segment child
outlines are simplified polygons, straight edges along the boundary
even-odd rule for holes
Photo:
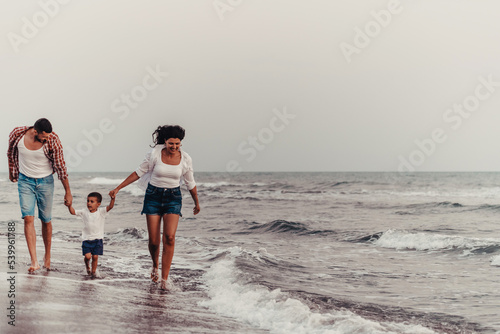
[[[101,204],[102,198],[101,194],[97,192],[92,192],[87,197],[87,210],[75,210],[71,204],[68,208],[71,214],[81,217],[84,223],[84,227],[82,233],[82,250],[87,271],[87,272],[92,278],[96,278],[96,272],[98,259],[98,255],[103,255],[103,246],[104,224],[108,211],[114,207],[115,198],[111,197],[110,204],[105,208],[98,208]],[[90,260],[92,257],[92,271],[90,268]]]

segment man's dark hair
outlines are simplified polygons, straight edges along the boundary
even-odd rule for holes
[[[154,131],[152,135],[155,146],[165,144],[165,141],[170,138],[176,138],[182,140],[183,140],[185,135],[185,131],[181,126],[177,125],[163,125],[165,126],[160,126]]]
[[[49,120],[45,118],[41,118],[37,120],[34,125],[34,129],[39,133],[45,132],[49,134],[50,133],[52,133],[52,126]]]
[[[93,197],[97,198],[98,203],[101,203],[102,201],[102,195],[100,193],[96,192],[91,192],[87,197],[87,198],[89,197]]]

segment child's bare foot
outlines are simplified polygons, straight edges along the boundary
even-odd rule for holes
[[[101,278],[101,277],[98,271],[96,269],[96,271],[91,273],[91,278],[93,279],[97,278]]]
[[[36,272],[35,271],[40,269],[40,267],[38,263],[34,265],[31,265],[28,270],[29,274],[30,273]]]
[[[88,275],[91,275],[91,271],[89,261],[85,261],[86,270]]]
[[[154,268],[153,266],[151,273],[151,278],[154,283],[157,283],[159,279],[159,277],[158,268]]]
[[[84,261],[86,269],[88,275],[91,275],[90,260],[90,258],[84,257]]]

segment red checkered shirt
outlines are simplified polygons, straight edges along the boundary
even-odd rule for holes
[[[52,165],[53,173],[57,172],[59,180],[64,180],[68,178],[67,170],[64,159],[63,152],[63,148],[59,138],[56,133],[52,132],[49,137],[46,143],[44,143],[43,147],[45,155],[48,158]],[[7,154],[9,165],[9,171],[13,178],[18,179],[19,175],[19,160],[18,143],[27,131],[33,127],[24,126],[15,128],[9,135],[9,146]]]

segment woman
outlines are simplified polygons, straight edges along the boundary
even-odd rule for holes
[[[182,197],[179,185],[181,177],[186,184],[194,201],[195,206],[192,212],[196,215],[200,212],[200,208],[195,181],[193,175],[192,160],[188,154],[180,150],[181,144],[186,131],[180,126],[167,125],[158,127],[152,134],[155,145],[151,152],[147,154],[144,160],[136,171],[130,174],[120,185],[110,192],[112,199],[118,194],[119,190],[136,181],[140,178],[143,185],[147,185],[143,207],[141,214],[146,214],[146,218],[149,236],[149,250],[153,263],[151,278],[154,282],[158,282],[159,277],[158,272],[159,262],[161,221],[163,218],[163,249],[162,256],[161,289],[167,290],[167,281],[174,253],[175,237],[179,219],[181,215]]]

